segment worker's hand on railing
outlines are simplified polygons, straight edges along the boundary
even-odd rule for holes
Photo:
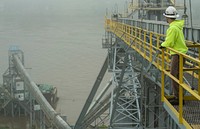
[[[166,48],[162,46],[159,47],[160,51],[159,49],[158,51],[160,55],[162,53],[162,49]]]
[[[162,49],[166,47],[160,46],[159,49]]]

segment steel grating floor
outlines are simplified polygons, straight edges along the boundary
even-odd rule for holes
[[[186,121],[195,129],[200,129],[200,102],[198,101],[185,101],[185,105],[183,107],[183,116]],[[178,105],[176,106],[174,106],[177,111],[178,111]]]

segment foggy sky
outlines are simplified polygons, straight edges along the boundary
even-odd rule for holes
[[[121,12],[123,9],[125,4],[125,0],[1,0],[0,3],[0,15],[23,15],[28,14],[33,15],[37,14],[54,15],[90,15],[94,14],[98,15],[103,13],[106,12],[106,8],[109,8],[110,12],[111,11],[116,7],[114,7],[116,3],[119,7],[119,11],[121,8]]]
[[[109,12],[113,12],[118,9],[118,12],[123,13],[125,9],[127,2],[131,2],[131,0],[1,0],[0,3],[0,16],[3,15],[55,15],[60,15],[71,16],[73,15],[79,17],[91,17],[96,16],[103,17],[104,14],[105,16],[106,10],[107,8]],[[192,0],[192,13],[194,21],[194,24],[198,24],[200,17],[198,13],[199,0]],[[177,5],[183,5],[183,0],[176,0]],[[190,15],[189,12],[189,7],[188,0],[186,4],[187,6],[187,14]]]

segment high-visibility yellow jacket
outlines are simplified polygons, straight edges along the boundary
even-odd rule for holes
[[[184,20],[176,20],[171,23],[170,24],[168,29],[167,30],[165,41],[160,45],[164,47],[169,47],[178,51],[185,54],[186,52],[187,54],[188,49],[185,43],[184,35],[183,32]],[[172,55],[177,54],[172,51],[170,51],[171,56]]]

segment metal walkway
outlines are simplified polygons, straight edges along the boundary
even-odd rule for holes
[[[98,128],[102,127],[114,129],[121,129],[125,128],[140,129],[138,128],[151,129],[155,128],[162,129],[198,129],[200,126],[200,111],[199,113],[200,105],[200,82],[199,78],[200,74],[200,47],[199,43],[192,41],[191,31],[195,35],[194,40],[199,42],[200,29],[184,28],[184,33],[187,40],[187,45],[189,48],[188,54],[182,54],[170,48],[163,49],[159,49],[160,44],[164,41],[165,37],[164,33],[167,29],[167,25],[161,22],[145,21],[144,20],[138,21],[132,19],[113,17],[110,19],[105,18],[105,26],[106,34],[101,45],[108,50],[108,54],[107,65],[105,65],[112,74],[111,80],[99,96],[101,96],[91,108],[85,108],[85,113],[82,117],[76,124],[75,129],[94,128]],[[170,74],[170,57],[169,50],[173,51],[180,56],[180,62],[182,62],[183,58],[186,58],[186,64],[183,68],[183,63],[180,63],[179,80]],[[172,97],[171,79],[175,80],[180,86],[179,91],[179,106],[172,106],[167,99]],[[86,101],[85,107],[89,107],[92,102]],[[92,90],[90,94],[96,94],[96,90]],[[106,114],[105,120],[101,117]],[[185,103],[183,106],[183,99]],[[111,91],[108,90],[110,87]]]
[[[188,129],[193,127],[197,128],[200,124],[199,106],[200,102],[200,82],[199,78],[200,74],[200,58],[199,54],[200,50],[200,46],[197,42],[195,44],[190,41],[187,41],[187,44],[190,50],[190,53],[197,51],[193,57],[189,55],[182,54],[170,48],[159,50],[159,47],[165,37],[165,35],[155,32],[146,30],[142,25],[138,27],[130,24],[137,21],[126,20],[128,19],[122,19],[118,21],[109,19],[106,19],[106,31],[113,33],[118,37],[119,37],[129,46],[142,56],[146,60],[152,63],[155,67],[161,71],[161,100],[164,106],[171,116],[176,115],[172,118],[177,120],[177,124],[179,124],[181,128],[186,128]],[[179,91],[180,89],[180,103],[178,107],[174,107],[168,102],[167,98],[171,96],[166,94],[165,87],[166,89],[166,84],[165,79],[166,77],[170,78],[178,82],[180,86]],[[180,57],[180,62],[182,62],[183,58],[186,58],[187,62],[185,67],[183,67],[183,63],[180,63],[180,74],[179,79],[174,78],[169,71],[169,65],[170,59],[169,50],[176,52]],[[192,80],[196,80],[196,84],[193,82],[188,77],[187,84],[184,80],[184,72],[192,75]],[[154,60],[153,58],[157,51],[160,51],[160,53]],[[183,88],[188,94],[183,97]],[[186,104],[181,103],[184,98]],[[196,33],[199,34],[200,30],[196,30]],[[193,84],[192,87],[196,89],[192,90],[191,83]],[[136,22],[141,24],[143,23],[138,21]],[[187,32],[190,29],[185,28]],[[196,41],[200,41],[197,38]],[[195,37],[198,38],[200,37]]]

